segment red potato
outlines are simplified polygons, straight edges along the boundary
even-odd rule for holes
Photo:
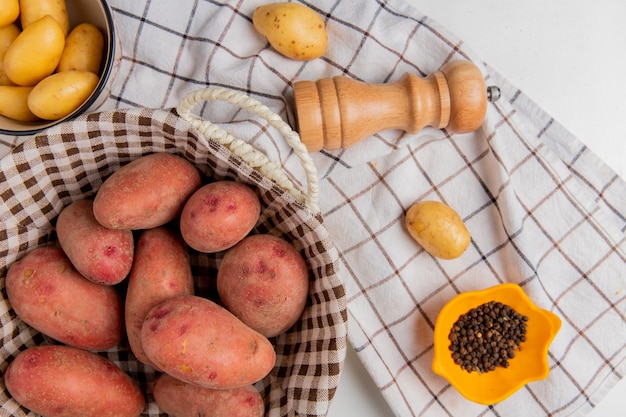
[[[172,416],[181,417],[264,417],[264,404],[261,396],[254,386],[250,385],[241,388],[218,390],[200,387],[183,382],[166,374],[161,374],[156,381],[153,391],[155,401],[161,410]]]
[[[250,235],[226,252],[218,270],[217,281],[217,289],[223,305],[236,316],[250,327],[269,338],[285,332],[299,319],[306,305],[309,287],[308,269],[304,260],[292,245],[278,237],[266,234]]]
[[[154,307],[167,299],[182,295],[190,295],[194,293],[193,279],[186,246],[179,236],[165,226],[147,230],[140,235],[137,243],[133,265],[129,277],[125,303],[125,321],[128,340],[132,351],[139,361],[156,367],[145,355],[141,342],[141,330],[143,322],[148,312]]]
[[[86,279],[76,271],[62,249],[54,247],[41,247],[30,252],[9,267],[6,278],[6,289],[9,301],[14,311],[23,321],[51,338],[68,345],[89,350],[104,350],[116,346],[122,339],[124,332],[123,302],[115,287],[96,284]]]
[[[266,376],[275,365],[276,355],[272,345],[266,338],[248,327],[225,309],[212,301],[196,296],[182,296],[167,300],[155,307],[148,313],[142,328],[141,340],[145,352],[149,359],[164,372],[184,382],[211,389],[231,389],[253,384]]]
[[[186,203],[181,214],[180,227],[183,238],[189,246],[201,252],[210,253],[222,251],[233,246],[247,235],[255,225],[260,215],[261,205],[258,197],[252,189],[244,184],[233,181],[218,181],[199,188],[189,199]]]
[[[36,413],[50,417],[80,416],[85,417],[132,417],[139,416],[145,407],[145,397],[135,382],[111,361],[97,354],[80,349],[59,345],[31,347],[20,353],[7,368],[4,378],[7,390],[18,403]]]
[[[112,285],[119,283],[128,275],[133,261],[134,243],[132,231],[128,230],[117,230],[106,228],[97,222],[93,214],[93,200],[80,200],[72,203],[64,208],[59,215],[56,224],[57,237],[60,245],[78,272],[88,279],[99,284]]]
[[[174,154],[162,153],[156,153],[141,157],[123,166],[106,179],[99,189],[94,200],[94,215],[98,222],[107,228],[137,230],[158,227],[171,221],[179,215],[185,202],[201,184],[201,179],[198,170],[187,160]]]

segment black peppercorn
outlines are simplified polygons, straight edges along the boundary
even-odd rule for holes
[[[526,329],[528,317],[521,315],[509,306],[496,301],[490,301],[472,309],[459,317],[453,326],[449,335],[450,344],[449,348],[452,353],[452,357],[455,363],[468,372],[476,371],[482,373],[492,371],[501,366],[505,368],[509,367],[509,361],[515,357],[515,351],[521,349],[520,344],[526,340]]]

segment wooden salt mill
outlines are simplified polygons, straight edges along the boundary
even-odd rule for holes
[[[488,101],[496,101],[499,97],[499,90],[496,86],[487,88],[480,70],[469,61],[454,61],[444,65],[439,72],[435,72],[423,78],[407,72],[395,83],[369,84],[341,76],[314,81],[299,81],[294,84],[295,109],[300,137],[310,152],[322,149],[332,150],[351,146],[366,137],[387,129],[401,129],[410,133],[415,133],[427,126],[446,129],[452,133],[467,133],[475,130],[483,123]]]

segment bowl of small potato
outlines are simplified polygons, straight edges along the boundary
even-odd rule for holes
[[[30,135],[80,115],[97,109],[107,97],[117,64],[119,51],[117,46],[112,14],[105,0],[9,0],[7,8],[0,13],[0,134],[13,135]]]

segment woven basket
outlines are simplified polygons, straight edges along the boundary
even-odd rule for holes
[[[36,247],[56,244],[55,219],[63,207],[78,199],[92,198],[104,179],[121,166],[143,155],[158,152],[176,153],[192,162],[207,179],[232,179],[248,184],[257,190],[264,210],[254,232],[280,235],[292,243],[308,261],[311,283],[308,304],[299,322],[286,333],[272,339],[277,355],[276,366],[266,378],[255,384],[265,399],[266,416],[325,416],[335,391],[345,356],[347,329],[347,313],[343,287],[336,273],[338,254],[323,223],[317,204],[317,176],[315,168],[299,138],[280,117],[255,100],[230,90],[220,89],[205,89],[194,92],[183,99],[176,110],[141,109],[94,113],[57,126],[23,143],[0,161],[0,271],[2,342],[0,372],[4,373],[8,365],[18,353],[31,346],[57,343],[24,324],[15,314],[7,301],[4,276],[12,263]],[[299,190],[282,170],[261,153],[216,125],[193,115],[191,111],[198,102],[221,100],[243,108],[265,119],[280,132],[299,157],[307,177],[307,193]],[[124,341],[119,347],[98,354],[106,356],[137,381],[146,394],[148,404],[143,415],[152,416],[163,415],[154,402],[151,391],[156,374],[153,369],[137,361]],[[191,252],[192,269],[196,282],[197,295],[216,297],[214,279],[222,254],[209,255]],[[12,400],[1,379],[0,416],[35,416]]]

